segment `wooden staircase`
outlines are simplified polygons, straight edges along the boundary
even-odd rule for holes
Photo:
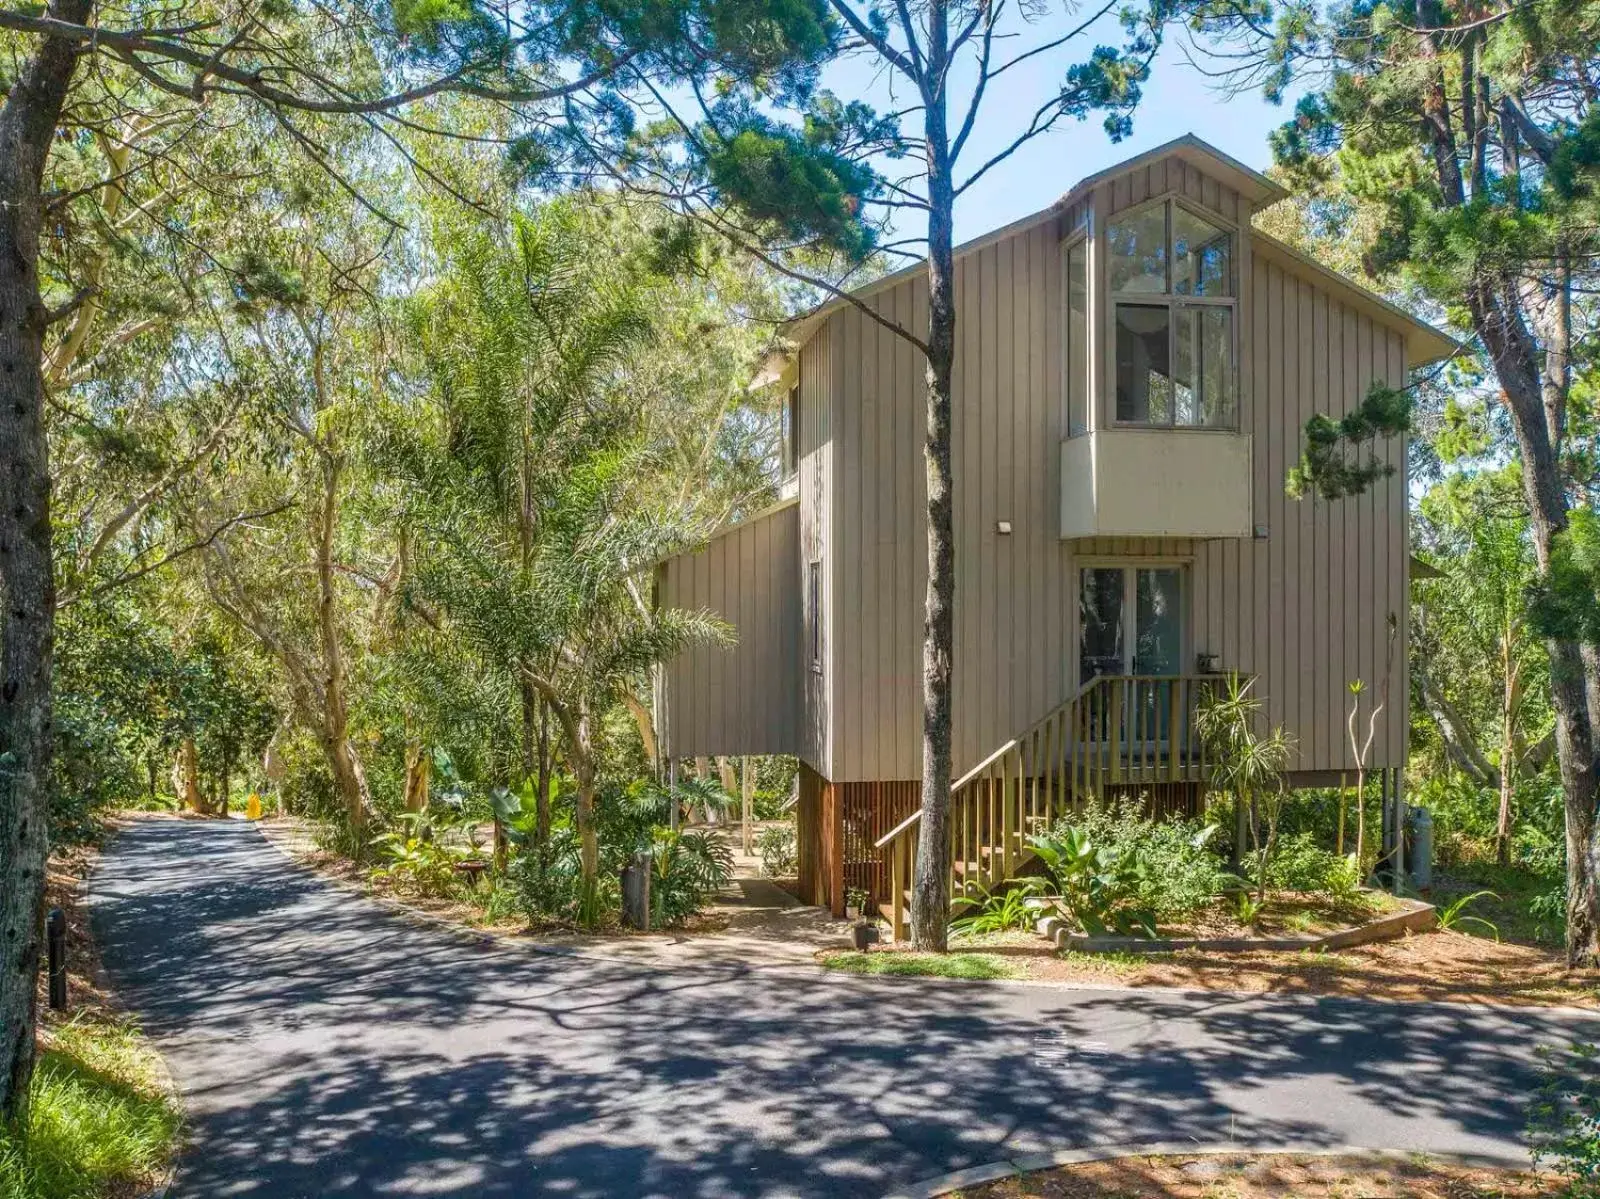
[[[1034,856],[1027,841],[1091,798],[1102,798],[1111,792],[1204,782],[1207,765],[1193,722],[1196,705],[1219,676],[1101,675],[1022,734],[1003,745],[952,785],[949,822],[950,867],[949,888],[953,908],[979,899],[1024,869]],[[896,941],[909,935],[910,888],[919,854],[922,814],[919,809],[874,843],[889,863],[889,900],[879,906]]]

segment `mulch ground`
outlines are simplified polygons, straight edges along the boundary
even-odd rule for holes
[[[1362,996],[1400,1001],[1439,1001],[1600,1008],[1600,970],[1569,971],[1559,953],[1535,946],[1505,943],[1449,931],[1435,931],[1333,952],[1258,951],[1238,953],[1191,950],[1155,955],[1063,953],[1030,932],[952,940],[952,949],[999,954],[1014,963],[1032,981],[1136,987],[1172,986],[1222,991],[1301,993]]]
[[[42,960],[37,986],[41,1024],[46,1028],[72,1018],[90,1018],[115,1015],[116,1005],[100,967],[100,956],[89,926],[87,907],[83,903],[84,885],[98,857],[98,850],[90,845],[56,850],[46,865],[46,910],[61,907],[67,922],[67,964],[69,1007],[60,1013],[48,1007],[48,975]]]
[[[1129,1158],[1063,1167],[955,1192],[964,1199],[1366,1199],[1527,1199],[1560,1193],[1552,1176],[1445,1163],[1421,1158],[1399,1160],[1352,1156],[1331,1157],[1231,1155]]]

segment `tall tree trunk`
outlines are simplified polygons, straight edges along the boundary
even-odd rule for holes
[[[1509,864],[1510,853],[1512,801],[1517,763],[1516,722],[1519,686],[1517,665],[1513,653],[1511,634],[1509,628],[1502,640],[1502,741],[1499,772],[1499,805],[1496,824],[1495,845],[1497,862],[1503,866]]]
[[[222,756],[220,780],[219,810],[218,814],[225,817],[229,816],[229,807],[231,796],[231,779],[233,771],[233,755],[231,751],[224,751]]]
[[[426,811],[429,799],[430,758],[421,743],[408,743],[405,752],[404,806],[406,811],[415,814]]]
[[[552,769],[550,746],[548,705],[542,702],[538,706],[537,762],[536,781],[535,843],[543,866],[548,865],[548,853],[552,820],[550,793]]]
[[[950,858],[949,835],[952,757],[952,672],[955,577],[953,548],[952,385],[956,322],[954,298],[953,226],[954,194],[947,125],[948,91],[945,80],[948,14],[946,0],[933,0],[928,9],[928,78],[933,84],[923,89],[927,176],[929,323],[927,344],[925,461],[927,517],[927,563],[923,655],[923,740],[921,813],[918,860],[912,890],[911,933],[914,948],[942,952],[947,948]]]
[[[324,671],[323,690],[323,742],[337,790],[343,802],[348,826],[357,835],[365,830],[371,808],[370,792],[362,763],[350,740],[346,672],[337,600],[335,548],[343,460],[337,452],[324,450],[322,457],[323,492],[316,533],[316,563],[318,586],[318,626]]]
[[[1539,576],[1548,579],[1558,542],[1568,527],[1568,499],[1551,422],[1555,414],[1541,380],[1536,347],[1513,299],[1480,281],[1469,294],[1469,308],[1491,360],[1508,407],[1521,454],[1523,480]],[[1557,757],[1563,787],[1567,857],[1567,954],[1570,965],[1600,964],[1600,893],[1597,889],[1596,805],[1600,786],[1594,752],[1594,729],[1590,716],[1590,674],[1583,649],[1574,641],[1554,637],[1547,641]]]
[[[69,43],[45,38],[23,66],[0,107],[0,1119],[24,1119],[35,1054],[36,990],[44,909],[49,764],[52,750],[51,674],[56,597],[52,558],[48,448],[44,425],[43,341],[47,320],[36,271],[43,214],[42,177],[58,119],[76,67],[77,53]],[[86,23],[93,9],[88,0],[52,0],[47,15],[69,22]]]
[[[598,841],[595,820],[596,773],[592,747],[590,717],[586,708],[579,708],[569,738],[571,757],[576,783],[575,811],[574,818],[579,840],[580,875],[584,897],[580,914],[585,923],[591,923],[598,915],[596,901],[599,867]]]
[[[192,737],[186,737],[181,741],[179,763],[179,777],[181,785],[181,806],[194,814],[205,814],[205,806],[199,782],[199,767],[196,743]]]
[[[755,774],[751,757],[747,755],[742,758],[741,797],[741,818],[742,852],[748,856],[752,850],[752,820],[753,794],[755,782]]]

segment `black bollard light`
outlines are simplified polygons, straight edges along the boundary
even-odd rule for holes
[[[66,965],[66,916],[60,908],[53,908],[48,915],[47,925],[49,998],[51,1008],[61,1010],[66,1008],[68,1000],[68,989]]]

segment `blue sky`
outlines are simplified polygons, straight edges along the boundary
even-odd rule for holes
[[[1133,136],[1116,145],[1106,136],[1099,116],[1063,122],[990,172],[958,201],[955,233],[959,243],[1046,207],[1081,177],[1186,133],[1194,133],[1246,164],[1263,170],[1270,162],[1267,134],[1292,115],[1292,98],[1281,106],[1268,105],[1256,92],[1229,98],[1188,63],[1176,43],[1169,40],[1155,63],[1134,120]],[[1034,60],[1001,77],[987,92],[980,120],[962,160],[968,172],[982,163],[1019,131],[1029,114],[1058,87],[1067,67],[1085,57],[1096,41],[1118,44],[1120,30],[1111,22],[1092,31],[1099,36]],[[824,83],[842,98],[864,98],[882,110],[893,106],[883,76],[875,75],[871,60],[856,58],[836,64],[825,74]],[[1023,49],[1051,27],[1069,20],[1057,8],[1048,19],[1027,30],[1028,40],[1015,43]],[[902,216],[905,232],[923,232],[921,213]],[[966,89],[956,89],[957,104],[965,101]],[[903,105],[905,93],[903,82],[898,90]]]

